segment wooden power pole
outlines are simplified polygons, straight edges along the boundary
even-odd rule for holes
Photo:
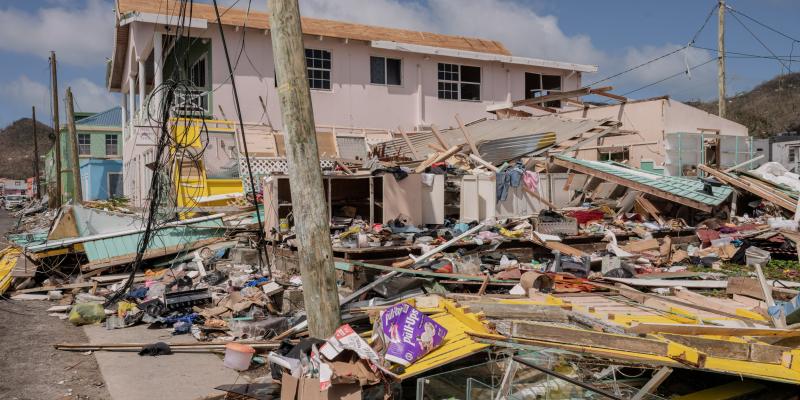
[[[37,128],[36,111],[35,106],[32,106],[32,116],[33,130],[34,152],[34,173],[35,175],[34,180],[36,195],[36,199],[41,199],[40,172],[39,167],[40,161],[38,147]]]
[[[329,220],[323,187],[312,106],[307,76],[305,55],[298,0],[271,0],[269,4],[273,52],[284,131],[287,139],[287,155],[289,166],[290,185],[298,242],[299,259],[303,283],[304,297],[310,336],[323,339],[331,336],[340,324],[339,299],[334,270]]]
[[[51,51],[50,59],[51,79],[52,105],[53,128],[55,137],[55,190],[50,193],[54,196],[51,200],[51,207],[56,208],[60,207],[62,203],[61,160],[61,145],[59,119],[59,108],[57,78],[57,64],[55,51]]]
[[[718,9],[718,115],[724,118],[726,114],[726,94],[725,71],[725,51],[724,36],[725,4],[725,0],[719,0]]]
[[[79,158],[77,133],[75,125],[73,103],[73,97],[70,86],[66,91],[67,122],[68,134],[68,139],[73,185],[73,200],[74,204],[82,204],[82,194]]]

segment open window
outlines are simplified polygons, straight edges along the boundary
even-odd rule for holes
[[[370,81],[372,84],[385,85],[392,85],[397,86],[401,85],[401,60],[392,58],[371,56],[370,59]]]
[[[543,96],[562,91],[561,86],[562,80],[560,75],[547,75],[535,73],[531,73],[525,72],[525,98],[529,99]],[[561,108],[561,100],[554,100],[542,104],[542,106],[554,108]]]

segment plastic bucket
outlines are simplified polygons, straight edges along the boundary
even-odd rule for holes
[[[242,371],[247,370],[250,366],[251,361],[256,349],[252,347],[244,344],[236,343],[230,343],[226,345],[224,361],[224,366],[235,370]]]

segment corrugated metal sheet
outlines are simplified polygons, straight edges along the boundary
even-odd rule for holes
[[[529,137],[528,141],[522,140],[520,147],[530,146],[531,137],[553,132],[555,136],[555,143],[559,143],[582,134],[601,125],[611,119],[586,119],[568,118],[556,115],[544,115],[546,116],[518,119],[484,120],[468,125],[469,134],[479,149],[482,158],[486,158],[481,149],[484,144],[503,139]],[[432,132],[421,132],[407,135],[421,160],[432,151],[429,144],[439,145]],[[373,146],[373,149],[384,149],[384,155],[388,157],[404,156],[414,158],[403,138],[398,138]],[[448,147],[466,143],[465,139],[459,128],[441,130],[441,135]],[[506,148],[507,153],[519,153]],[[509,146],[511,141],[504,143]]]
[[[546,133],[520,136],[481,142],[482,143],[477,146],[481,156],[485,161],[495,164],[522,157],[553,145],[556,141],[556,134],[552,132]]]
[[[705,184],[696,179],[661,175],[625,166],[617,163],[583,160],[557,154],[556,158],[580,165],[624,179],[646,185],[655,189],[713,206],[721,204],[731,193],[733,189],[728,186],[712,187],[713,197],[701,192]]]
[[[120,107],[115,107],[110,109],[93,115],[80,120],[77,124],[76,128],[78,129],[82,126],[116,127],[120,128],[122,124],[122,116]]]
[[[200,240],[216,237],[221,237],[225,230],[222,218],[199,222],[183,226],[173,226],[160,229],[153,235],[149,244],[148,250],[167,248],[191,244]],[[89,262],[97,261],[109,258],[136,254],[143,232],[139,232],[121,236],[105,238],[84,242],[83,246]]]

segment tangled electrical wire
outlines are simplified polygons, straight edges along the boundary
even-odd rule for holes
[[[145,119],[153,127],[155,152],[153,161],[146,166],[152,171],[145,210],[144,228],[137,243],[137,254],[132,264],[128,265],[129,279],[108,298],[105,305],[108,306],[122,299],[132,287],[135,274],[141,267],[147,251],[158,238],[160,229],[170,222],[174,222],[185,209],[178,209],[179,198],[192,199],[202,194],[200,185],[185,184],[181,178],[194,178],[199,181],[203,155],[208,144],[208,127],[205,122],[205,112],[193,98],[197,98],[194,87],[185,75],[188,70],[188,55],[190,48],[189,33],[184,22],[191,19],[191,1],[181,0],[179,15],[179,22],[174,39],[176,44],[183,38],[187,44],[183,51],[173,50],[174,66],[171,77],[153,89],[141,109],[145,112]],[[179,177],[177,184],[173,185],[173,176]],[[198,120],[200,129],[197,133]],[[202,144],[199,148],[196,143]]]
[[[189,55],[196,38],[191,38],[185,23],[192,18],[192,0],[180,0],[178,22],[172,44],[173,69],[170,78],[152,90],[143,107],[146,118],[154,129],[155,154],[152,162],[146,165],[152,172],[145,211],[144,228],[137,245],[137,256],[129,268],[129,279],[107,299],[106,307],[123,299],[132,286],[135,274],[140,268],[150,244],[157,240],[162,227],[178,219],[181,213],[190,213],[197,204],[194,199],[204,195],[203,186],[194,182],[201,183],[204,154],[209,143],[209,129],[205,121],[207,112],[202,106],[202,99],[208,92],[199,93],[188,75],[190,70]],[[244,156],[250,180],[253,201],[259,226],[258,232],[259,268],[264,265],[262,250],[265,244],[261,216],[258,212],[253,173],[247,151],[244,128],[231,62],[221,25],[220,29],[229,73],[227,80],[231,82],[245,152]],[[244,33],[242,45],[236,60],[237,65],[244,49]],[[219,20],[220,16],[215,0],[214,7]],[[267,256],[266,263],[269,268],[270,261]],[[183,229],[193,229],[189,225]],[[182,203],[185,207],[179,208]]]

